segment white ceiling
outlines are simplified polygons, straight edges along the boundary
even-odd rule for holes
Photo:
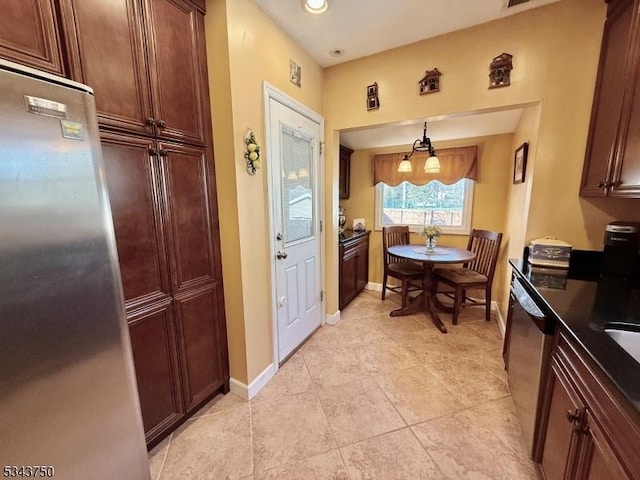
[[[317,15],[308,13],[303,6],[303,0],[256,0],[268,15],[322,66],[326,67],[457,30],[465,28],[559,1],[555,0],[534,0],[506,9],[507,0],[328,0],[329,8],[325,13]],[[343,49],[344,56],[334,57],[328,53],[335,49]]]
[[[303,6],[304,0],[256,0],[266,13],[306,51],[321,65],[326,67],[464,28],[483,23],[559,1],[555,0],[533,0],[507,9],[508,0],[327,0],[329,7],[325,13],[318,15],[308,13]],[[518,108],[500,111],[461,114],[444,118],[416,119],[394,124],[373,126],[357,130],[340,132],[340,143],[356,150],[360,149],[402,145],[409,145],[422,136],[423,121],[428,121],[427,136],[434,142],[514,132],[523,110]],[[343,49],[344,56],[334,57],[328,53],[335,49]]]
[[[389,124],[348,131],[341,131],[339,143],[355,150],[413,144],[415,140],[422,138],[424,121],[427,121],[427,135],[436,145],[438,141],[461,139],[515,132],[522,112],[521,108],[506,110],[453,116],[445,118],[406,121],[399,124]]]

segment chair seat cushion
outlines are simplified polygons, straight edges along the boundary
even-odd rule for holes
[[[467,284],[479,284],[486,283],[488,280],[487,276],[466,268],[434,268],[432,273],[440,279],[456,284],[462,285]]]
[[[422,266],[412,262],[396,262],[394,263],[390,263],[388,266],[389,273],[393,275],[395,273],[404,276],[412,276],[417,275],[421,276],[423,272]]]

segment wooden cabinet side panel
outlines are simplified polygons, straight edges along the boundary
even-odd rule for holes
[[[184,410],[178,370],[178,360],[174,333],[175,329],[171,306],[168,302],[155,311],[136,315],[129,319],[129,327],[134,363],[145,433],[148,442],[150,442],[173,423],[178,421],[183,414]]]
[[[627,80],[626,62],[633,8],[629,5],[625,8],[616,10],[607,18],[603,39],[598,74],[592,110],[591,121],[581,187],[581,196],[604,196],[609,190],[599,186],[611,180],[617,134],[620,121],[624,88]]]
[[[153,134],[153,130],[146,122],[152,115],[149,92],[150,88],[144,42],[143,21],[140,0],[67,0],[73,3],[73,15],[68,13],[64,18],[67,23],[74,22],[68,29],[74,28],[77,45],[75,50],[78,64],[75,70],[80,77],[76,79],[93,87],[99,123],[103,126],[148,135]]]
[[[200,58],[200,43],[204,41],[204,33],[198,10],[192,5],[182,0],[145,0],[146,8],[149,57],[152,73],[152,86],[155,117],[166,125],[158,129],[160,137],[200,145],[205,145],[204,109],[209,107],[204,105],[202,91],[204,87],[200,70],[201,63],[206,62],[206,58]]]
[[[358,265],[357,270],[356,289],[356,293],[361,292],[366,286],[368,282],[368,270],[369,264],[368,260],[369,248],[368,239],[365,238],[362,243],[358,247]]]
[[[167,265],[167,255],[160,206],[158,182],[158,158],[149,156],[148,149],[154,145],[150,140],[127,136],[103,133],[101,138],[107,185],[109,193],[123,286],[127,310],[132,309],[170,297],[170,286]]]
[[[358,258],[357,253],[357,248],[352,248],[350,249],[344,249],[340,259],[340,308],[342,308],[348,304],[356,295],[357,276]]]
[[[0,19],[0,57],[8,60],[59,75],[65,75],[61,45],[58,27],[58,20],[55,5],[55,0],[2,0]]]

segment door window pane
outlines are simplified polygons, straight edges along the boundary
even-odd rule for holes
[[[312,189],[314,173],[312,169],[312,150],[311,139],[303,136],[291,129],[284,127],[281,131],[282,161],[282,190],[283,220],[284,238],[285,244],[298,241],[314,235],[314,193]]]

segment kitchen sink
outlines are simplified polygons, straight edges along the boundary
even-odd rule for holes
[[[640,364],[640,325],[635,324],[613,323],[605,323],[603,326],[605,332],[630,355]]]

